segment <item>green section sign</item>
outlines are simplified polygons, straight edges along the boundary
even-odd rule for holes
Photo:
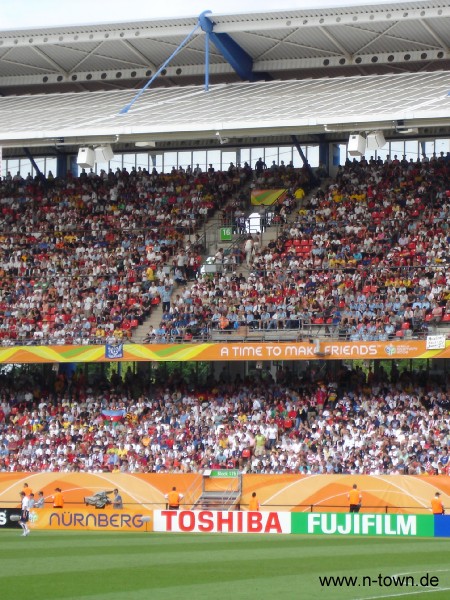
[[[232,239],[232,228],[230,227],[223,227],[221,228],[220,229],[220,241],[231,241]]]
[[[208,473],[204,473],[206,474],[211,478],[236,478],[239,476],[239,472],[240,471],[231,469],[232,470],[212,470]]]
[[[291,532],[296,534],[323,535],[361,535],[365,536],[434,537],[434,515],[412,515],[348,513],[291,513]]]

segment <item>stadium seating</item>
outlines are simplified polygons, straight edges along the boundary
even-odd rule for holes
[[[161,286],[166,283],[173,284],[170,274],[175,261],[184,261],[188,270],[201,262],[195,244],[179,258],[180,253],[185,247],[185,234],[192,234],[220,207],[230,190],[227,173],[210,174],[175,171],[167,175],[134,170],[129,173],[124,169],[98,175],[83,173],[79,178],[53,179],[44,183],[37,178],[4,180],[0,186],[0,236],[1,246],[0,269],[2,277],[0,296],[0,335],[2,345],[25,344],[89,344],[129,338],[136,327],[145,320],[159,299]],[[158,287],[151,287],[154,280]]]
[[[318,375],[308,371],[301,378],[280,367],[275,380],[263,370],[254,378],[231,383],[226,376],[202,386],[173,381],[164,376],[154,383],[143,384],[142,375],[128,372],[122,377],[117,374],[96,384],[85,381],[82,369],[68,379],[60,374],[52,384],[49,378],[34,380],[34,393],[29,393],[27,374],[19,375],[3,376],[0,383],[0,471],[55,472],[194,472],[209,468],[237,468],[248,473],[280,473],[415,474],[450,474],[448,412],[450,404],[448,381],[429,377],[425,372],[399,372],[392,361],[389,374],[380,367],[376,372],[342,368],[324,382]]]
[[[204,387],[164,380],[164,384],[144,384],[138,375],[115,376],[93,387],[78,372],[69,380],[59,376],[51,388],[49,381],[31,383],[3,374],[0,380],[0,471],[186,472],[218,467],[258,473],[369,473],[448,474],[448,381],[431,382],[424,372],[398,373],[393,360],[390,374],[344,370],[326,385],[309,370],[301,380],[282,370],[275,379],[261,371],[260,379],[230,383],[226,378]],[[218,339],[247,339],[262,334],[275,341],[306,330],[350,340],[409,339],[450,322],[449,221],[450,199],[442,190],[449,178],[449,164],[443,161],[390,163],[367,162],[363,159],[340,168],[336,181],[315,194],[282,219],[279,238],[262,247],[256,235],[249,274],[241,275],[238,263],[218,274],[198,275],[193,285],[173,297],[160,325],[150,336],[148,342],[191,341],[213,335]],[[196,227],[224,201],[229,192],[227,173],[196,177],[177,172],[167,175],[119,172],[43,184],[37,181],[1,182],[0,337],[2,345],[22,343],[103,343],[110,338],[124,340],[161,299],[159,283],[170,283],[170,273],[184,245],[187,210]],[[293,199],[299,175],[289,174],[283,179]],[[366,197],[368,181],[373,193]]]
[[[202,308],[201,323],[212,332],[215,328],[213,313],[226,316],[230,329],[249,325],[252,332],[270,329],[306,329],[306,333],[311,332],[311,325],[328,325],[316,333],[355,341],[396,339],[409,328],[408,337],[423,337],[433,328],[448,324],[448,318],[439,318],[437,313],[444,314],[450,298],[450,240],[447,223],[450,216],[450,199],[442,192],[450,174],[450,166],[444,157],[424,163],[420,161],[368,161],[350,162],[339,169],[337,179],[304,203],[296,216],[292,215],[281,228],[279,239],[255,250],[252,255],[250,274],[244,277],[238,272],[226,272],[213,278],[200,276],[187,300]],[[280,308],[286,316],[280,320],[276,316]],[[371,196],[366,194],[369,183],[371,187]],[[294,198],[294,185],[289,192]],[[172,307],[175,314],[180,308]]]

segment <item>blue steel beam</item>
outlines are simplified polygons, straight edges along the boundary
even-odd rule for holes
[[[226,60],[243,80],[255,81],[264,77],[253,72],[253,59],[229,34],[223,33],[214,33],[214,24],[206,15],[211,11],[204,11],[199,17],[199,22],[203,31],[208,34],[211,41]]]
[[[302,149],[299,141],[296,135],[291,135],[291,139],[301,158],[304,166],[308,172],[310,176],[311,182],[314,185],[318,185],[319,181],[315,175]]]
[[[23,149],[24,153],[31,163],[36,172],[37,175],[46,186],[47,182],[45,175],[41,172],[34,158],[29,149],[30,148],[24,147]]]
[[[170,62],[174,56],[180,52],[183,47],[187,44],[196,32],[200,25],[199,21],[192,31],[186,37],[171,55],[166,60],[152,76],[149,80],[144,86],[127,105],[124,106],[119,112],[120,115],[127,114],[133,105],[159,75],[162,71]]]
[[[142,89],[136,94],[132,100],[119,111],[120,115],[127,114],[134,104],[159,75],[172,59],[187,44],[197,31],[199,27],[206,33],[205,60],[205,90],[208,91],[209,87],[209,40],[213,43],[225,59],[242,79],[251,81],[262,80],[270,80],[271,76],[266,73],[253,73],[253,59],[242,47],[237,44],[229,34],[223,33],[214,33],[214,23],[206,16],[212,12],[206,9],[200,15],[196,26],[152,76]]]

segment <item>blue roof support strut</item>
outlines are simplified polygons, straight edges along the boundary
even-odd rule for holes
[[[253,71],[253,60],[251,56],[233,40],[231,36],[225,33],[214,33],[214,23],[206,16],[212,12],[206,9],[200,15],[197,23],[195,27],[168,58],[164,62],[139,92],[134,97],[129,103],[120,109],[119,114],[126,115],[135,103],[148,88],[170,62],[194,36],[200,27],[205,34],[205,91],[209,91],[209,65],[210,61],[209,52],[209,45],[210,41],[214,44],[219,51],[240,77],[244,80],[254,81],[271,78],[266,74],[255,74]]]
[[[47,181],[45,176],[39,168],[39,167],[36,162],[28,147],[24,147],[23,149],[24,153],[29,160],[36,172],[40,180],[46,185]]]
[[[304,166],[310,175],[311,181],[313,185],[317,185],[318,181],[301,147],[300,143],[296,135],[291,135],[291,139],[301,158]]]
[[[144,86],[135,96],[132,100],[119,111],[120,115],[127,114],[130,109],[133,105],[140,97],[144,92],[153,82],[159,75],[162,71],[178,53],[190,40],[194,35],[201,25],[199,21],[192,31],[186,37],[176,49],[152,76],[149,80]]]
[[[210,55],[209,51],[210,39],[210,32],[208,28],[207,30],[203,30],[205,34],[205,81],[204,88],[205,86],[205,91],[209,91],[209,75]],[[204,11],[199,17],[199,23],[204,15],[211,12],[209,11]]]
[[[258,78],[253,74],[253,59],[229,34],[223,33],[214,33],[214,24],[206,15],[211,11],[204,11],[199,17],[199,22],[203,31],[208,34],[211,41],[222,55],[242,79],[253,81]]]

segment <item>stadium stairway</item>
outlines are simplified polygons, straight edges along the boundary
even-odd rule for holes
[[[133,334],[131,340],[134,343],[143,343],[146,336],[151,326],[156,330],[161,322],[163,313],[161,303],[152,309],[151,313],[147,319],[133,331]]]
[[[146,336],[151,326],[155,329],[158,329],[163,315],[161,303],[158,306],[153,309],[149,317],[140,325],[134,331],[131,340],[134,343],[143,343]],[[317,187],[310,191],[305,197],[288,216],[286,224],[295,221],[298,211],[317,191],[320,188],[325,189],[331,180],[327,180],[322,182],[320,187]],[[278,237],[280,233],[280,226],[276,224],[271,224],[261,235],[261,247],[267,246],[270,241],[275,241]],[[245,262],[236,267],[237,272],[247,278],[252,273],[252,266],[248,267]],[[217,215],[208,221],[208,227],[214,227],[218,230],[220,227],[220,222]],[[214,246],[209,246],[207,253],[203,256],[204,261],[213,252],[218,249],[219,245],[217,242]],[[185,289],[185,287],[175,285],[173,291],[172,297],[176,294]],[[189,290],[195,283],[195,281],[189,281],[186,286]],[[188,241],[189,236],[186,236],[185,241]],[[235,199],[232,197],[229,202],[231,202]],[[219,244],[225,247],[225,243]]]
[[[150,328],[158,329],[162,319],[163,313],[161,304],[160,304],[153,308],[151,313],[147,319],[133,331],[133,334],[131,340],[134,343],[143,343]],[[206,222],[203,233],[205,240],[205,252],[202,256],[202,263],[210,254],[214,246],[208,243],[206,231],[214,230],[215,232],[219,231],[221,225],[221,221],[219,216],[216,214]],[[172,295],[172,297],[186,287],[174,284]],[[236,200],[237,194],[232,194],[228,201],[222,209]],[[194,234],[186,234],[184,240],[186,245],[188,241],[192,241]],[[192,281],[187,284],[186,288],[189,288],[196,282]],[[202,230],[195,232],[202,234]]]
[[[240,510],[240,500],[241,496],[240,492],[207,491],[204,491],[192,507],[192,510],[210,510],[225,511]]]
[[[238,470],[226,470],[226,474],[224,477],[224,471],[220,469],[206,469],[201,476],[200,484],[196,481],[191,492],[187,491],[185,498],[185,502],[191,506],[191,510],[210,510],[227,511],[240,510],[240,506],[242,493],[242,473]],[[210,478],[215,478],[214,489],[208,489]]]

